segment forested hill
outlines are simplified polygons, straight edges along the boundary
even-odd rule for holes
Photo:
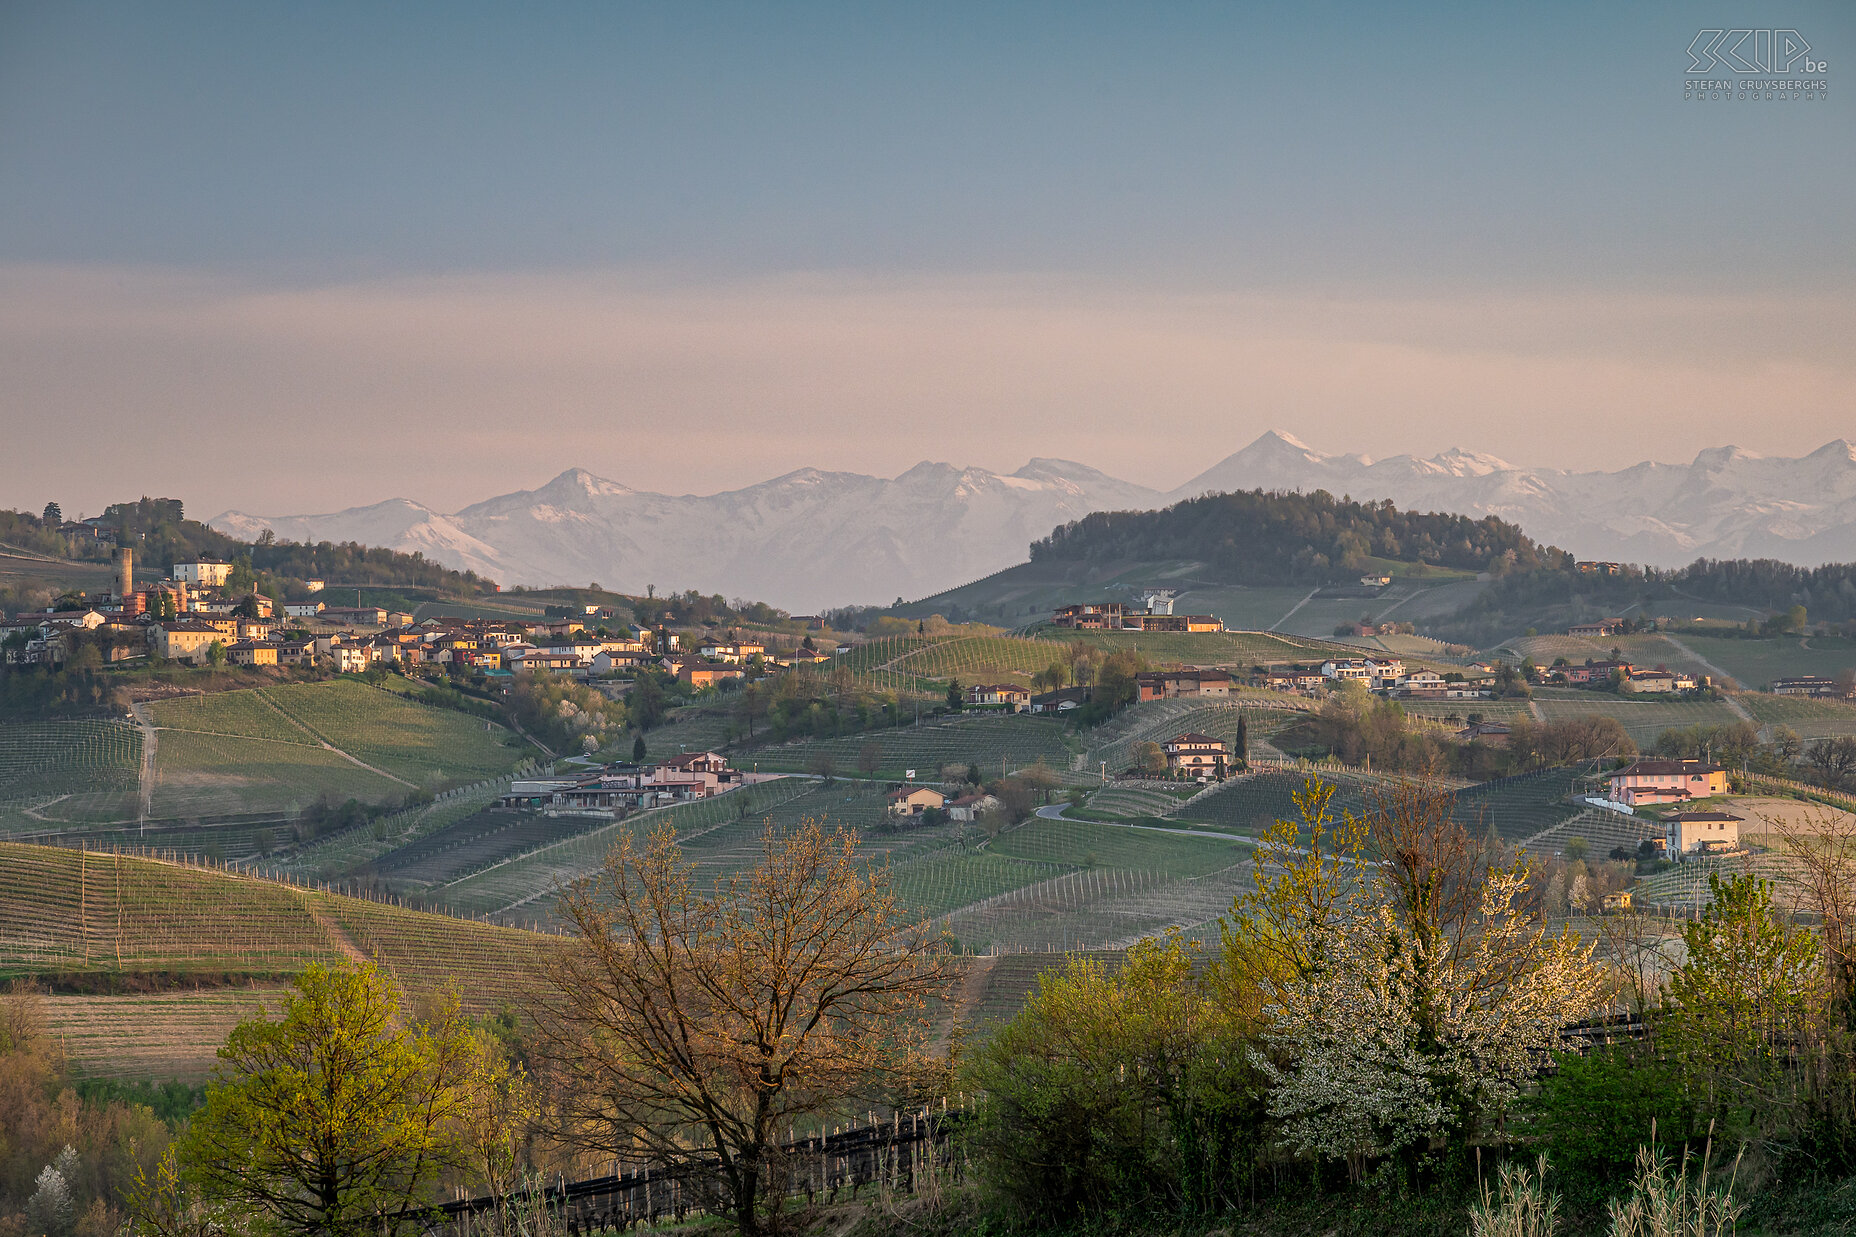
[[[1259,583],[1318,583],[1355,577],[1373,570],[1376,559],[1499,574],[1569,568],[1570,555],[1537,544],[1518,527],[1496,518],[1401,511],[1388,501],[1363,503],[1322,493],[1275,493],[1258,490],[1202,496],[1156,511],[1095,513],[1060,527],[1030,547],[1031,561],[1163,560],[1188,556],[1207,563],[1230,579]]]
[[[288,579],[317,579],[347,585],[412,587],[465,596],[494,591],[493,583],[471,572],[454,571],[421,555],[349,543],[301,544],[264,539],[247,544],[186,516],[180,499],[143,497],[138,501],[110,505],[99,519],[86,522],[98,528],[101,540],[63,523],[55,506],[38,515],[27,512],[0,510],[0,543],[33,552],[78,561],[108,561],[115,545],[133,546],[139,565],[164,570],[173,564],[205,558],[244,564],[254,571]]]

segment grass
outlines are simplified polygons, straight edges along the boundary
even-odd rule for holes
[[[415,788],[435,791],[500,776],[534,754],[514,742],[504,727],[465,714],[424,705],[347,678],[329,681],[237,690],[160,702],[147,707],[158,733],[154,814],[159,817],[189,817],[240,813],[297,811],[321,795],[380,802]],[[362,768],[339,754],[345,753],[373,768]]]
[[[1774,678],[1812,675],[1833,676],[1839,671],[1856,665],[1856,642],[1839,637],[1778,637],[1752,639],[1682,634],[1679,639],[1698,654],[1724,669],[1746,688],[1766,688]]]
[[[260,812],[287,814],[301,810],[321,796],[379,801],[404,793],[408,788],[388,778],[353,765],[334,752],[307,744],[164,730],[160,733],[152,814],[163,819]]]

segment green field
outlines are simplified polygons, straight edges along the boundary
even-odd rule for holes
[[[1640,747],[1651,745],[1665,730],[1700,725],[1731,725],[1743,720],[1727,703],[1701,700],[1653,701],[1635,701],[1601,691],[1566,693],[1565,698],[1537,698],[1532,705],[1544,720],[1551,721],[1583,716],[1600,715],[1616,718]]]
[[[857,774],[859,757],[867,745],[875,745],[881,753],[877,776],[899,781],[912,767],[920,778],[935,777],[945,764],[977,765],[987,777],[1025,767],[1042,758],[1049,767],[1060,772],[1071,767],[1076,748],[1064,724],[1052,718],[991,713],[960,716],[898,728],[873,731],[831,739],[808,739],[756,749],[740,757],[741,764],[767,772],[805,772],[820,755],[830,755],[840,774]]]
[[[1735,699],[1762,725],[1786,725],[1805,738],[1856,733],[1856,702],[1747,692],[1739,694]]]
[[[41,832],[76,824],[134,818],[143,748],[141,728],[123,721],[48,721],[0,725],[0,833]]]
[[[534,755],[501,726],[470,715],[420,704],[347,678],[330,681],[248,689],[163,701],[144,707],[159,731],[153,813],[157,818],[295,811],[322,795],[376,802],[417,789],[435,791],[502,775]]]
[[[1833,677],[1840,671],[1856,666],[1856,642],[1838,637],[1783,637],[1764,639],[1745,639],[1682,634],[1679,639],[1696,653],[1724,669],[1746,688],[1764,690],[1774,678],[1813,675]]]

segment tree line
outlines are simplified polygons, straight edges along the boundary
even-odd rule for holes
[[[1402,511],[1389,501],[1360,502],[1319,491],[1306,494],[1256,491],[1204,495],[1158,511],[1094,513],[1057,528],[1029,548],[1032,561],[1155,561],[1186,556],[1211,563],[1226,578],[1273,584],[1338,580],[1366,572],[1377,559],[1501,574],[1570,566],[1569,555],[1536,543],[1517,526],[1496,518]]]

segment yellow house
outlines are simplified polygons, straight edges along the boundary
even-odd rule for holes
[[[905,787],[889,793],[887,809],[892,816],[918,816],[931,809],[941,809],[945,803],[945,795],[928,787]]]
[[[279,664],[279,648],[277,644],[266,641],[241,641],[232,645],[227,649],[228,659],[232,664],[242,666],[271,666]]]
[[[198,664],[205,661],[211,645],[216,642],[225,643],[225,635],[214,625],[192,621],[177,621],[154,626],[150,630],[151,646],[157,654],[168,659]]]

